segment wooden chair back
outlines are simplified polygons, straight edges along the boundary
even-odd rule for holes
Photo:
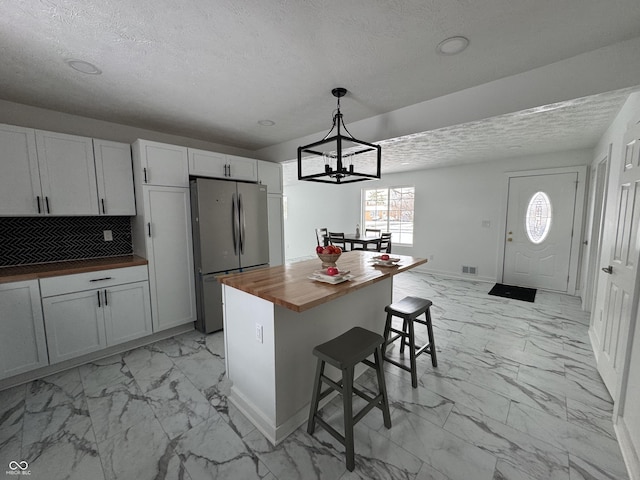
[[[329,237],[329,243],[333,245],[341,247],[345,252],[346,250],[346,244],[344,238],[344,232],[330,232],[328,233]]]
[[[386,232],[381,234],[381,240],[378,247],[378,251],[380,252],[391,253],[392,242],[391,241],[391,235],[393,234],[389,233]]]
[[[328,235],[328,229],[326,228],[316,228],[315,231],[317,239],[317,244],[318,246],[323,245],[325,240],[324,237]]]

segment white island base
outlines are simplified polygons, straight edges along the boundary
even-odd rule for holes
[[[357,325],[382,334],[386,316],[384,309],[392,300],[392,276],[302,312],[296,312],[230,286],[223,284],[223,297],[225,316],[224,325],[227,375],[233,383],[229,399],[275,446],[307,420],[317,359],[311,352],[315,346],[334,338]],[[356,377],[366,369],[360,364],[361,369],[356,371]],[[326,372],[332,376],[330,370],[334,367],[327,366]]]

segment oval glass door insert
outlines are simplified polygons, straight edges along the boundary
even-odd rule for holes
[[[530,241],[536,245],[544,241],[549,232],[552,220],[551,204],[548,195],[541,191],[533,195],[529,202],[526,213],[525,224],[525,230]]]

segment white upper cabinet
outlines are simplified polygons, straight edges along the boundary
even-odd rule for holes
[[[7,125],[0,125],[0,215],[38,215],[38,204],[42,199],[34,130],[25,128]]]
[[[188,150],[189,164],[189,175],[208,177],[221,178],[227,177],[227,155],[219,153],[189,148]]]
[[[187,148],[183,147],[144,140],[136,140],[132,147],[134,167],[134,175],[139,183],[143,185],[170,186],[185,187],[189,187],[189,172],[187,154]]]
[[[94,139],[93,143],[96,171],[96,175],[99,203],[99,214],[104,215],[132,216],[136,214],[133,186],[133,179],[131,155],[131,148],[129,144],[120,143],[103,140]]]
[[[257,166],[258,160],[248,158],[231,155],[227,155],[228,170],[229,174],[228,177],[235,180],[242,180],[256,182],[258,179]]]
[[[267,186],[267,192],[270,194],[282,194],[283,192],[282,165],[278,163],[263,161],[258,161],[258,179],[260,183]]]
[[[43,208],[47,214],[58,215],[96,215],[98,211],[98,203],[95,166],[94,161],[92,139],[90,138],[36,130],[36,142],[42,192],[45,200]]]
[[[196,176],[248,181],[256,182],[258,180],[257,167],[258,160],[248,158],[189,148],[189,174]]]

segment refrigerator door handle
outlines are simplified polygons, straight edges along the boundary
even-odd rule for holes
[[[239,194],[238,198],[238,202],[240,215],[240,250],[241,254],[244,254],[244,245],[245,237],[246,221],[244,209],[244,206],[242,202],[242,194]]]
[[[238,236],[239,234],[238,215],[236,212],[236,195],[235,192],[232,196],[232,234],[233,238],[234,254],[238,256]],[[238,207],[239,210],[239,204]]]

